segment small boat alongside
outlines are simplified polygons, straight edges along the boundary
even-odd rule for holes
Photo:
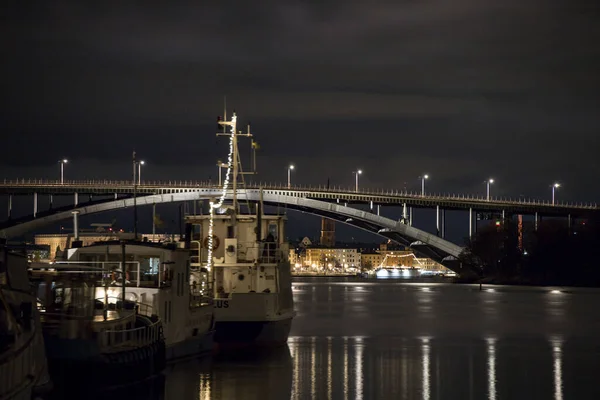
[[[194,280],[190,281],[190,249],[177,248],[175,244],[167,244],[133,241],[126,244],[125,285],[114,270],[121,270],[122,244],[116,240],[68,250],[68,263],[83,263],[100,267],[105,271],[112,271],[101,286],[96,287],[96,302],[109,309],[124,298],[128,302],[134,303],[142,309],[149,310],[162,321],[166,350],[166,360],[170,361],[209,354],[214,350],[214,321],[213,300],[208,289],[207,276],[201,273],[195,274]]]
[[[216,325],[215,339],[220,349],[254,346],[263,347],[281,346],[287,343],[292,321],[295,315],[291,285],[291,272],[289,260],[289,246],[285,238],[286,215],[266,215],[262,201],[253,206],[247,202],[245,210],[238,202],[238,183],[240,167],[237,140],[238,136],[252,137],[251,133],[243,134],[236,132],[236,117],[235,112],[231,121],[219,122],[222,126],[230,127],[232,132],[219,134],[230,137],[229,161],[221,198],[209,202],[209,215],[187,215],[186,223],[192,236],[192,250],[196,252],[191,264],[191,280],[199,280],[198,276],[203,270],[209,274],[209,287],[213,294]],[[231,204],[225,204],[226,193],[232,194]]]
[[[36,305],[36,298],[30,285],[27,273],[28,264],[26,256],[12,253],[0,241],[0,400],[16,399],[31,400],[33,396],[50,390],[52,383],[49,376],[39,315]]]
[[[100,389],[129,384],[155,376],[165,368],[165,345],[162,322],[149,308],[129,301],[120,301],[110,306],[96,301],[96,288],[111,274],[97,266],[84,261],[75,263],[38,265],[31,268],[31,276],[36,285],[50,373],[60,391],[74,391],[91,386]]]

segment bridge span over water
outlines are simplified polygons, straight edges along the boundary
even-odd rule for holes
[[[240,190],[240,200],[258,201],[260,192],[266,204],[284,205],[292,209],[327,217],[378,234],[414,249],[424,255],[445,264],[459,256],[463,248],[444,239],[445,233],[445,210],[468,210],[470,236],[477,230],[477,213],[489,213],[502,218],[517,214],[534,215],[535,227],[542,216],[566,217],[570,225],[573,218],[586,218],[598,214],[598,205],[589,203],[565,203],[521,198],[515,199],[456,194],[439,195],[389,190],[354,190],[337,187],[305,187],[250,183]],[[16,237],[45,225],[69,218],[75,210],[81,215],[97,213],[133,206],[134,194],[138,205],[149,205],[163,203],[209,199],[218,197],[222,191],[215,184],[189,181],[143,182],[134,185],[131,181],[92,180],[86,181],[48,181],[32,179],[0,182],[0,195],[8,196],[8,219],[0,224],[0,237]],[[436,209],[437,236],[412,227],[412,207]],[[12,202],[16,196],[33,198],[33,214],[18,218],[12,216]],[[387,205],[404,206],[404,217],[401,222],[380,216],[380,207]],[[72,196],[72,204],[57,208],[52,206],[54,196]],[[49,208],[40,211],[37,200],[42,196],[49,198]],[[348,205],[367,204],[372,212],[360,210]]]

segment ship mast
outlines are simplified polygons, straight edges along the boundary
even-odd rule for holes
[[[234,110],[231,121],[223,120],[224,121],[218,120],[218,124],[224,127],[224,132],[220,133],[217,133],[217,136],[230,136],[230,157],[228,170],[230,170],[232,174],[231,183],[232,183],[233,199],[233,204],[234,210],[237,214],[238,207],[237,202],[237,182],[239,165],[238,167],[238,149],[236,125],[237,125],[237,117]],[[227,176],[226,176],[223,190],[226,191]],[[231,132],[226,132],[227,125],[231,128]],[[226,111],[224,114],[224,120],[226,117]]]

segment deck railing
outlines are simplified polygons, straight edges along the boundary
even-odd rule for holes
[[[110,352],[111,349],[117,347],[125,347],[138,348],[152,344],[163,338],[162,337],[162,322],[159,320],[150,325],[136,328],[121,330],[109,330],[98,333],[98,343],[101,351],[105,351]]]
[[[18,351],[7,353],[0,361],[0,398],[13,398],[17,392],[30,383],[33,378],[32,373],[32,367],[34,363],[35,354],[36,350],[34,344],[35,332]]]

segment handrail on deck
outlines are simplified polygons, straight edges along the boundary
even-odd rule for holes
[[[136,328],[121,330],[107,330],[99,332],[97,337],[99,346],[102,352],[118,346],[126,346],[134,348],[138,348],[152,344],[162,339],[162,323],[160,319],[150,325]]]
[[[31,376],[36,350],[39,350],[34,347],[37,331],[33,330],[31,337],[17,349],[6,354],[0,361],[0,398],[11,398],[15,391],[21,388],[26,381],[35,378]]]

